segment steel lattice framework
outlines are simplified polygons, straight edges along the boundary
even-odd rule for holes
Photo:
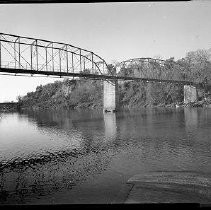
[[[123,76],[128,77],[129,74],[131,78],[132,77],[139,79],[137,78],[142,78],[143,81],[168,82],[172,83],[185,84],[196,85],[196,84],[183,78],[182,77],[182,71],[184,70],[179,64],[172,60],[166,60],[150,58],[133,58],[121,62],[116,64],[117,74],[119,76]]]
[[[13,73],[20,74],[39,74],[61,76],[82,76],[88,74],[93,77],[100,75],[107,75],[109,72],[105,60],[91,51],[78,47],[68,44],[27,37],[19,36],[10,34],[0,33],[0,64],[1,72]]]

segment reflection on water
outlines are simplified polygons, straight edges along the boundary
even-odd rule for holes
[[[105,136],[107,139],[111,139],[109,140],[115,139],[115,138],[117,134],[116,116],[116,114],[111,112],[112,113],[104,113],[104,114],[103,118],[104,116],[105,130]]]
[[[112,202],[123,184],[132,176],[136,174],[151,171],[196,171],[202,173],[211,174],[211,141],[210,137],[211,131],[211,110],[202,108],[182,109],[163,109],[144,109],[140,111],[109,113],[104,114],[100,112],[83,111],[66,112],[68,111],[48,112],[0,113],[0,120],[0,203],[25,203],[41,202],[41,198],[47,202],[47,197],[52,194],[55,199],[58,192],[68,192],[68,197],[65,202],[76,202],[80,203],[83,196],[87,198],[89,202],[95,202],[97,198],[103,203]],[[91,194],[95,195],[93,200]]]
[[[199,113],[197,108],[191,108],[193,109],[188,108],[184,108],[184,112],[185,118],[186,128],[189,129],[196,129],[197,127],[198,121],[198,117]]]

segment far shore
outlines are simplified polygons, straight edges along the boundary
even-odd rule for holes
[[[148,105],[143,106],[131,107],[120,107],[120,110],[139,110],[142,108],[173,108],[196,107],[204,107],[211,108],[211,100],[202,100],[200,101],[187,103],[185,104],[184,102],[180,102],[169,104],[162,104],[152,105],[148,106]],[[104,108],[100,107],[78,107],[74,108],[60,107],[56,108],[37,106],[36,105],[32,107],[24,107],[20,105],[15,108],[17,109],[11,108],[12,109],[1,110],[0,108],[0,111],[7,111],[22,110],[31,110],[35,111],[50,110],[63,110],[61,109],[68,110],[101,110]]]

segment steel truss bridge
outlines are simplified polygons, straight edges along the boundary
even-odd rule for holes
[[[192,85],[197,85],[190,81],[187,81],[182,79],[178,80],[178,75],[175,74],[176,71],[168,71],[172,68],[178,68],[178,74],[181,69],[175,62],[169,62],[160,59],[146,58],[139,58],[131,59],[121,62],[116,65],[116,71],[111,70],[105,60],[93,52],[85,49],[68,44],[33,38],[3,33],[0,33],[0,74],[25,75],[41,75],[59,77],[81,77],[105,80],[136,80],[150,82],[162,82]],[[131,68],[134,70],[132,74],[128,74]]]

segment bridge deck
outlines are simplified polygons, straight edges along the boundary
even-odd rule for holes
[[[189,81],[170,80],[148,78],[130,77],[110,75],[96,74],[77,73],[66,72],[50,71],[38,71],[34,70],[18,69],[4,68],[0,68],[0,72],[4,73],[21,74],[40,75],[44,75],[48,76],[53,75],[51,76],[66,77],[79,77],[96,79],[103,80],[109,79],[114,80],[125,80],[132,81],[130,80],[138,81],[153,82],[157,82],[174,83],[184,85],[199,85]]]

